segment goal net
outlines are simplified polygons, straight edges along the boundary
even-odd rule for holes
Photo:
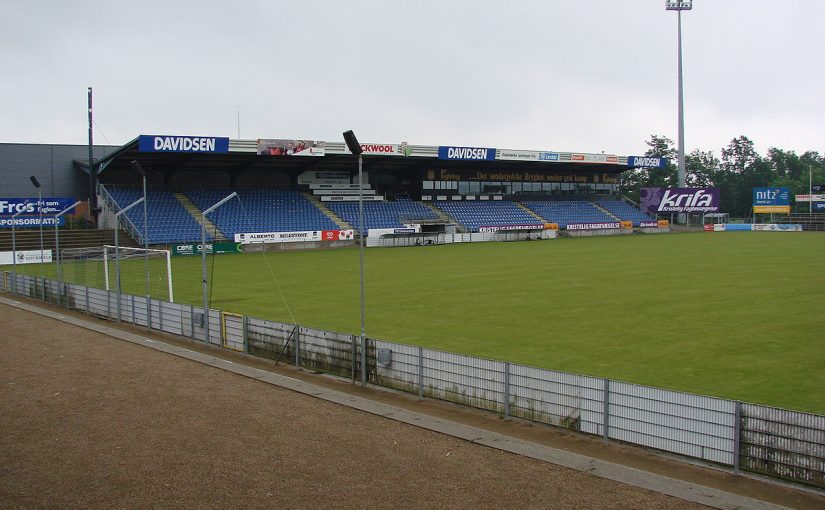
[[[84,248],[69,248],[61,250],[59,263],[62,281],[114,291],[120,289],[121,293],[143,296],[148,295],[153,298],[173,302],[172,272],[169,250],[150,249],[127,247],[120,247],[116,250],[115,246],[105,245],[104,246]]]

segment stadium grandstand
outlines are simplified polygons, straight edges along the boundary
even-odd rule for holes
[[[143,196],[143,178],[136,168],[144,168],[147,187],[148,245],[200,242],[203,227],[209,241],[235,241],[240,234],[253,233],[359,231],[359,193],[363,196],[365,236],[372,230],[407,229],[421,225],[444,224],[460,232],[552,228],[579,230],[617,230],[617,221],[631,222],[635,228],[652,219],[617,194],[620,173],[634,167],[637,160],[664,166],[664,159],[571,152],[516,150],[476,147],[410,145],[405,143],[361,143],[364,181],[359,190],[358,159],[343,142],[289,139],[232,140],[220,137],[141,135],[120,147],[95,147],[95,159],[83,158],[83,146],[69,146],[60,165],[67,185],[53,194],[87,197],[82,190],[96,190],[85,210],[97,213],[92,222],[100,228],[113,228],[116,214]],[[134,207],[119,218],[119,226],[143,245],[143,207]],[[57,146],[30,146],[10,143],[2,148],[36,161],[50,156],[53,169]],[[235,191],[238,195],[204,217],[205,211]]]

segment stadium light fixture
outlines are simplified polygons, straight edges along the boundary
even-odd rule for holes
[[[41,185],[35,176],[33,175],[29,177],[31,182],[38,191],[38,201],[37,205],[39,213],[39,226],[40,248],[41,255],[40,260],[42,271],[42,275],[45,281],[45,266],[43,265],[45,262],[44,251],[43,228],[42,190]],[[45,298],[45,287],[44,289],[44,300]]]
[[[686,176],[685,165],[684,120],[684,109],[682,47],[682,33],[681,12],[685,10],[692,10],[692,0],[666,0],[665,5],[666,11],[677,11],[678,23],[677,37],[678,39],[678,152],[677,171],[678,187],[684,188]],[[680,222],[684,223],[684,212],[680,216]]]
[[[115,214],[115,256],[116,278],[117,304],[117,319],[119,323],[121,320],[121,284],[119,238],[119,228],[120,216],[139,204],[145,202],[145,198],[141,197]],[[108,289],[108,277],[107,279],[107,291]]]
[[[360,304],[361,326],[361,378],[362,386],[366,387],[366,368],[367,344],[365,332],[365,298],[364,275],[364,239],[365,231],[363,205],[363,186],[362,155],[363,149],[351,129],[342,133],[347,146],[351,153],[358,156],[358,182],[359,226],[359,243],[360,249],[359,253],[360,267]]]
[[[206,263],[206,230],[205,223],[207,214],[220,207],[230,200],[237,197],[237,191],[232,193],[202,212],[201,215],[201,241],[202,263],[202,290],[203,312],[205,336],[205,341],[208,345],[211,342],[210,335],[208,308],[208,289]]]

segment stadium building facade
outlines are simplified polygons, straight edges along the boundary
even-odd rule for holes
[[[210,136],[141,135],[121,146],[95,146],[93,164],[89,163],[87,145],[0,144],[0,197],[32,197],[33,189],[28,176],[35,175],[44,185],[44,195],[89,200],[90,167],[95,169],[100,205],[116,210],[129,204],[118,203],[116,190],[138,190],[143,180],[131,162],[136,161],[146,170],[148,186],[155,193],[171,193],[185,203],[190,197],[196,209],[203,210],[214,196],[197,192],[209,190],[278,190],[301,194],[329,216],[338,227],[354,226],[347,219],[350,204],[358,200],[357,157],[350,153],[345,143],[302,139],[271,139],[239,140]],[[593,202],[599,197],[617,200],[619,175],[628,168],[665,166],[665,159],[595,153],[472,147],[411,145],[404,142],[384,143],[362,143],[365,181],[364,201],[384,203],[379,208],[401,201],[422,204],[438,216],[454,219],[470,231],[490,226],[490,219],[466,220],[477,211],[466,211],[452,203],[507,202],[525,210],[530,224],[554,221],[522,205],[528,201],[556,201],[577,199]],[[409,211],[405,205],[387,227],[403,227],[405,217],[426,216],[420,208]],[[603,209],[604,215],[581,216],[589,222],[614,222],[624,219]],[[332,225],[295,225],[288,228],[323,230]],[[231,237],[239,232],[235,229],[230,232],[213,232],[218,237]],[[517,215],[502,219],[502,225],[518,220]],[[78,210],[78,214],[90,214],[87,208]],[[653,218],[635,217],[636,223]],[[172,238],[153,241],[173,242]],[[192,191],[192,197],[181,196]],[[123,200],[132,196],[125,192]]]

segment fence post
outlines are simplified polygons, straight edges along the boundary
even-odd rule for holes
[[[296,368],[300,368],[300,347],[299,330],[299,326],[296,324],[293,330],[294,337],[295,353],[295,364]]]
[[[152,298],[146,295],[146,331],[152,331]]]
[[[106,291],[107,299],[107,319],[110,319],[112,315],[111,312],[111,298],[110,300],[111,295],[110,291]]]
[[[353,335],[351,335],[351,356],[352,376],[351,374],[352,383],[355,383],[356,377],[356,361],[357,355],[355,339],[356,337]]]
[[[86,286],[84,287],[85,291],[85,295],[86,313],[90,315],[90,307],[89,292],[89,288],[90,287]]]
[[[135,301],[135,297],[133,294],[131,297],[131,304],[132,320],[132,324],[136,326],[136,318]]]
[[[741,437],[741,409],[742,405],[741,401],[735,401],[734,430],[734,472],[736,475],[740,475],[740,459]]]
[[[243,351],[245,354],[249,354],[248,337],[248,316],[244,315],[242,319],[242,331]]]
[[[511,411],[510,406],[510,363],[505,361],[504,366],[504,415],[505,419],[509,419]]]
[[[423,366],[423,347],[419,346],[418,351],[418,394],[419,398],[423,398],[424,393]]]
[[[610,379],[604,379],[604,391],[603,389],[604,397],[603,422],[603,442],[604,446],[608,446],[609,436],[609,419],[610,415],[609,411],[610,399]]]
[[[367,345],[368,345],[366,336],[362,335],[361,338],[361,379],[362,387],[366,388],[367,382]]]
[[[196,340],[194,328],[195,327],[194,310],[194,305],[190,305],[190,328],[191,338]]]

